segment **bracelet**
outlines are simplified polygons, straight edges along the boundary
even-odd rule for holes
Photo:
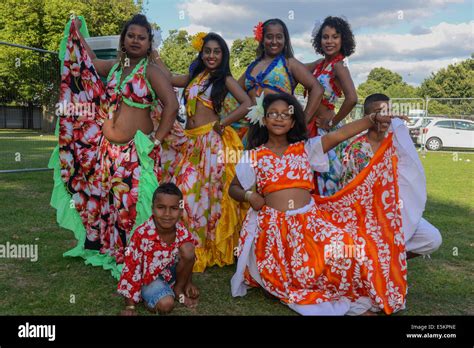
[[[160,140],[155,138],[154,135],[150,134],[149,137],[150,140],[154,143],[155,147],[161,145],[161,141]]]
[[[223,125],[219,122],[221,121],[217,121],[215,122],[219,127],[222,132],[224,130],[226,126]]]
[[[126,310],[135,310],[136,309],[135,305],[128,305],[127,307],[126,305]]]
[[[250,198],[250,197],[253,193],[253,191],[249,191],[251,190],[245,192],[245,201],[246,201],[248,202]]]

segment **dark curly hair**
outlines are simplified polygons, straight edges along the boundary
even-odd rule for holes
[[[294,96],[286,93],[273,93],[265,96],[263,102],[264,114],[266,115],[269,108],[273,103],[279,100],[285,101],[289,106],[293,106],[293,119],[295,123],[292,129],[287,133],[287,139],[290,144],[295,143],[299,141],[308,139],[304,112],[302,106]],[[255,148],[267,142],[269,138],[268,130],[265,126],[261,126],[257,123],[250,126],[247,137],[248,141],[247,146],[248,150]]]
[[[354,53],[356,45],[353,33],[348,22],[340,17],[334,17],[330,16],[326,17],[323,23],[320,27],[316,35],[312,39],[312,45],[316,52],[324,56],[324,52],[321,45],[322,35],[323,29],[327,26],[335,29],[337,33],[341,35],[341,48],[340,52],[346,57],[348,57]]]

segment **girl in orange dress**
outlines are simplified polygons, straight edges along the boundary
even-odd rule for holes
[[[401,217],[398,205],[398,194],[393,175],[396,159],[391,141],[373,158],[376,163],[333,197],[312,196],[310,192],[314,189],[313,171],[328,171],[327,151],[343,141],[367,129],[375,122],[390,122],[390,117],[372,114],[328,134],[307,139],[303,110],[295,98],[287,94],[272,94],[264,97],[262,110],[255,106],[251,118],[255,124],[250,127],[248,150],[244,153],[236,167],[236,175],[229,190],[231,197],[239,202],[248,201],[251,205],[243,225],[238,250],[238,267],[231,281],[232,296],[244,296],[249,286],[259,286],[299,313],[314,315],[351,315],[368,314],[381,310],[389,314],[404,308],[406,292],[406,260],[404,240],[401,230]]]

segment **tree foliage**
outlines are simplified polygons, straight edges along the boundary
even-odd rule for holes
[[[186,30],[169,30],[169,36],[164,40],[163,45],[160,51],[160,57],[171,72],[178,74],[187,74],[191,63],[197,56],[196,50],[192,47],[191,43],[193,36],[188,34]]]
[[[91,36],[110,35],[118,35],[123,25],[132,15],[140,12],[142,7],[142,0],[136,3],[132,0],[114,0],[105,2],[101,0],[32,0],[19,2],[15,0],[1,0],[0,5],[0,41],[48,50],[54,52],[58,50],[65,26],[71,14],[81,15],[85,17]],[[0,102],[14,102],[22,104],[39,104],[51,99],[52,93],[56,91],[59,72],[58,55],[38,52],[3,45],[0,54]]]
[[[418,97],[417,88],[411,86],[404,82],[402,76],[385,68],[379,67],[371,70],[368,76],[367,81],[359,85],[357,90],[359,98],[364,98],[375,93],[383,93],[392,98],[413,98]]]

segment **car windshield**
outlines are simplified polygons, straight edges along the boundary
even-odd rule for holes
[[[417,123],[420,118],[416,117],[411,117],[413,118],[409,118],[408,125],[409,126],[413,126]]]
[[[423,127],[429,124],[433,119],[429,118],[424,118],[421,125]]]

